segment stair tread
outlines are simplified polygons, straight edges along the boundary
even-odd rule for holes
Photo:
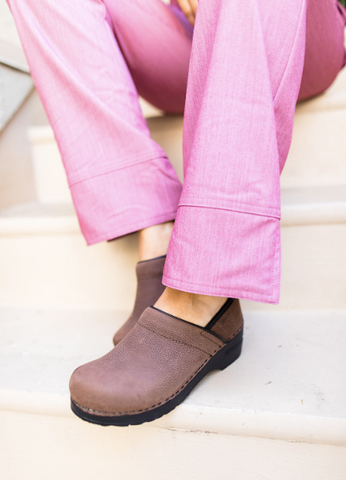
[[[183,404],[169,415],[154,423],[162,427],[284,439],[314,443],[346,444],[346,362],[342,361],[346,347],[346,311],[328,312],[246,312],[243,354],[233,365],[224,371],[210,374],[201,382]],[[126,312],[67,309],[21,309],[1,308],[2,335],[0,341],[0,408],[56,415],[72,415],[69,410],[68,387],[69,376],[77,366],[98,357],[110,349],[112,334],[126,317]]]
[[[294,188],[283,188],[281,191],[281,202],[282,206],[287,206],[301,204],[303,205],[308,204],[335,203],[339,202],[342,203],[346,202],[346,185],[337,185],[333,186],[308,187]]]
[[[24,217],[28,218],[35,217],[52,217],[71,216],[75,216],[75,211],[73,205],[69,203],[44,204],[34,201],[26,203],[17,205],[4,209],[0,211],[0,219],[5,218],[13,218]]]

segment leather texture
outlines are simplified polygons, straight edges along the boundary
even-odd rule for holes
[[[83,411],[101,416],[116,416],[134,414],[154,409],[178,395],[193,378],[220,349],[225,346],[226,340],[234,337],[242,330],[243,322],[239,302],[235,300],[212,328],[217,335],[206,329],[173,317],[151,307],[147,308],[129,334],[105,356],[80,367],[73,373],[70,383],[71,399]],[[217,336],[221,333],[223,337]]]
[[[222,338],[227,342],[231,340],[234,336],[234,330],[239,332],[243,326],[243,317],[239,300],[238,299],[234,299],[230,308],[229,307],[222,316],[210,330],[215,333]],[[230,329],[230,325],[232,325],[233,329]]]
[[[116,345],[127,335],[134,326],[145,309],[150,306],[154,305],[163,292],[165,287],[162,283],[163,270],[165,262],[166,256],[164,256],[137,263],[136,267],[137,285],[137,291],[133,310],[129,318],[115,334],[113,338],[113,344]]]

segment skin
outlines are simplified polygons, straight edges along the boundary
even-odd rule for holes
[[[187,18],[190,24],[193,26],[195,22],[196,12],[197,12],[198,0],[176,0],[179,5],[181,9]]]
[[[211,319],[223,305],[228,298],[202,295],[185,292],[166,287],[162,295],[156,303],[155,306],[165,312],[200,326],[205,327]],[[174,224],[174,222],[168,222],[144,229],[139,232],[139,261],[147,260],[167,253],[169,243]]]

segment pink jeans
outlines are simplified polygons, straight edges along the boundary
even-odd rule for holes
[[[170,287],[194,293],[242,298],[271,303],[279,302],[280,270],[280,177],[290,146],[295,105],[300,91],[300,99],[322,92],[331,84],[346,60],[343,44],[344,15],[334,0],[284,0],[200,0],[194,33],[176,5],[166,6],[159,0],[8,0],[18,28],[36,86],[51,122],[62,156],[81,228],[88,244],[115,238],[155,224],[176,219],[165,266],[163,283]],[[187,88],[184,124],[184,183],[182,187],[164,151],[152,140],[138,103],[138,93],[155,105],[169,112],[181,112]]]

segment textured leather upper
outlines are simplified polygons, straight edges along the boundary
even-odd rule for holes
[[[166,256],[165,256],[138,263],[136,267],[137,285],[137,291],[133,310],[129,318],[119,330],[115,334],[113,338],[114,345],[120,342],[130,331],[134,326],[141,315],[147,307],[155,304],[164,291],[165,287],[162,283],[163,270],[165,262]]]
[[[229,307],[222,316],[211,329],[211,331],[217,334],[227,342],[231,340],[243,327],[243,317],[239,300],[238,299],[234,299],[230,308]],[[232,326],[232,328],[229,327]]]
[[[88,412],[100,415],[120,415],[133,414],[157,407],[177,395],[208,361],[217,352],[225,345],[224,341],[205,329],[168,315],[153,308],[147,308],[129,334],[110,352],[101,358],[78,368],[71,377],[70,388],[72,400],[81,408]],[[227,311],[228,327],[223,322],[221,327],[223,332],[228,328],[227,337],[234,336],[239,328],[239,319],[229,314],[229,310],[233,310],[238,307],[232,304]]]

